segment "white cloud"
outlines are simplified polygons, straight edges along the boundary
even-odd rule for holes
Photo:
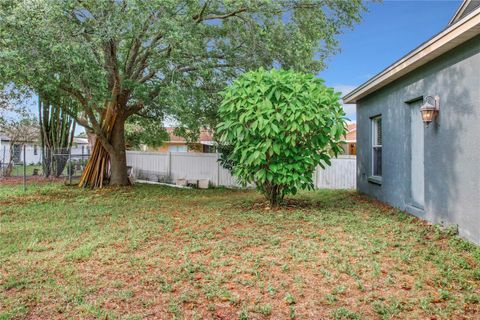
[[[353,122],[357,121],[356,120],[356,105],[354,104],[343,104],[343,107],[346,114],[347,119],[348,119]],[[341,92],[343,96],[347,94],[356,88],[356,86],[352,85],[333,85],[334,89],[338,92]]]

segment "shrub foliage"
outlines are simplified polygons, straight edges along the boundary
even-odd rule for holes
[[[324,85],[324,81],[312,75],[292,71],[259,69],[242,75],[224,90],[222,103],[219,109],[220,124],[216,127],[220,143],[229,146],[229,152],[223,160],[230,165],[234,175],[244,184],[255,183],[257,187],[267,198],[274,207],[288,194],[294,194],[300,189],[313,189],[313,172],[318,164],[323,168],[330,164],[330,158],[341,152],[341,142],[345,132],[345,115],[339,100],[339,93]]]

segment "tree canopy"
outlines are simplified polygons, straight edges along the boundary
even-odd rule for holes
[[[345,114],[339,100],[339,93],[325,86],[322,80],[311,75],[292,71],[276,70],[266,71],[262,69],[244,74],[225,90],[219,112],[221,121],[216,129],[222,143],[231,148],[225,162],[231,167],[234,174],[243,183],[254,183],[266,196],[273,206],[287,194],[294,194],[300,189],[313,189],[312,175],[316,167],[330,165],[330,158],[341,152],[341,145],[345,130]]]
[[[360,14],[363,8],[361,0],[338,0],[334,1],[312,0],[244,0],[228,1],[148,0],[108,1],[88,0],[34,1],[0,0],[0,82],[29,88],[47,97],[52,103],[70,101],[61,104],[79,123],[96,134],[99,145],[98,150],[111,162],[112,180],[118,184],[126,184],[125,139],[125,121],[134,114],[158,120],[167,114],[192,125],[215,123],[216,105],[219,101],[217,93],[236,77],[246,71],[260,67],[281,67],[314,73],[322,69],[326,58],[338,50],[337,35],[360,20]]]

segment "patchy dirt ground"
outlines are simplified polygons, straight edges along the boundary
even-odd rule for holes
[[[213,190],[184,190],[155,186],[141,186],[123,189],[85,190],[54,184],[41,184],[24,194],[2,184],[0,190],[0,319],[63,319],[68,318],[141,319],[480,319],[480,249],[458,238],[449,231],[443,231],[401,212],[348,191],[321,191],[304,193],[290,200],[285,208],[270,210],[257,194],[251,191]]]
[[[39,185],[37,184],[54,183],[59,183],[65,181],[65,178],[46,178],[42,176],[28,176],[27,179],[27,186],[30,184],[34,184]],[[22,185],[24,182],[23,177],[20,177],[17,176],[13,177],[0,177],[0,186],[9,186]]]

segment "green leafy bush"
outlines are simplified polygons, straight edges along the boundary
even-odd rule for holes
[[[223,163],[228,163],[234,175],[244,184],[255,183],[258,189],[263,192],[272,205],[276,205],[288,194],[294,194],[300,189],[313,189],[313,172],[318,164],[323,168],[330,163],[331,157],[341,152],[341,142],[345,132],[345,115],[339,100],[339,94],[324,85],[324,81],[311,75],[292,71],[259,69],[242,75],[223,92],[223,100],[219,109],[220,122],[216,130],[221,144],[227,146],[228,154],[222,159]]]

